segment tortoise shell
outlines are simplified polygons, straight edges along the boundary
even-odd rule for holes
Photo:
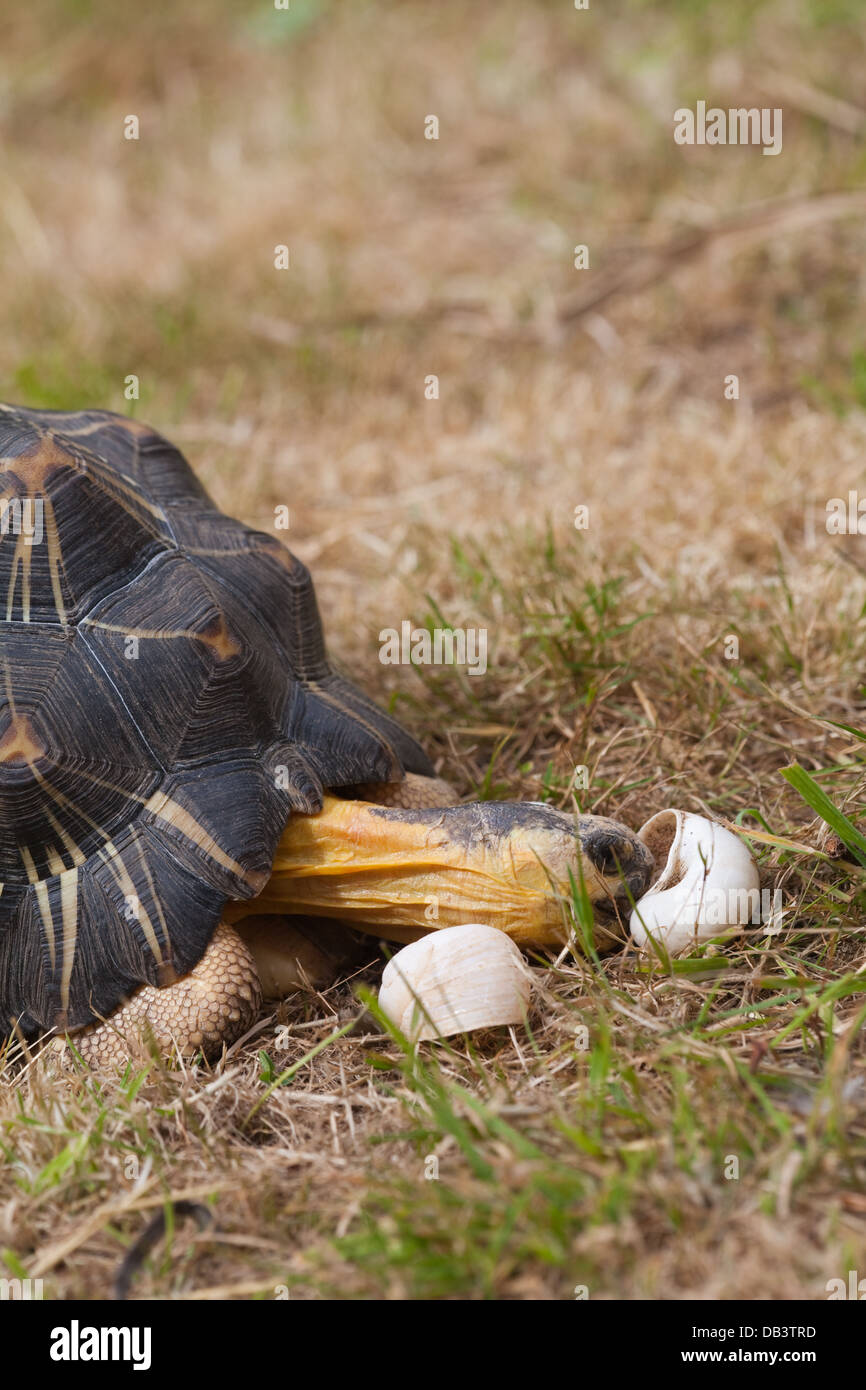
[[[403,770],[432,773],[428,759],[404,730],[329,666],[310,572],[279,541],[226,516],[215,506],[178,450],[147,426],[107,412],[64,413],[0,406],[0,712],[0,1034],[17,1027],[30,1036],[47,1027],[74,1028],[107,1015],[140,984],[166,985],[198,962],[228,900],[250,898],[264,887],[279,837],[291,812],[321,809],[323,788],[402,778]]]

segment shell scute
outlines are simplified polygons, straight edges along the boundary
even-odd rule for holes
[[[164,984],[197,964],[228,898],[248,898],[261,890],[289,813],[320,809],[323,787],[399,779],[403,771],[432,772],[417,743],[329,665],[311,577],[306,567],[274,538],[225,516],[216,508],[178,450],[147,426],[103,411],[51,412],[0,406],[0,936],[0,1031],[80,1026],[108,1014],[141,983]]]

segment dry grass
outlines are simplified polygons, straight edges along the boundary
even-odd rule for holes
[[[863,36],[854,0],[639,4],[578,14],[562,3],[292,3],[288,16],[252,2],[111,7],[106,0],[46,1],[0,15],[0,262],[3,266],[2,397],[34,405],[124,408],[124,376],[140,375],[138,412],[181,443],[223,507],[267,528],[279,503],[291,506],[290,545],[313,565],[333,652],[370,692],[389,699],[465,794],[543,797],[567,806],[573,766],[591,768],[584,806],[637,824],[664,805],[703,809],[771,836],[755,842],[765,883],[785,892],[786,923],[692,969],[645,974],[630,951],[605,963],[539,963],[531,1029],[477,1036],[461,1047],[405,1055],[396,1040],[354,1030],[307,1054],[362,1010],[350,984],[294,1000],[214,1069],[154,1067],[124,1080],[55,1077],[42,1059],[0,1076],[0,1246],[10,1271],[44,1278],[51,1297],[106,1297],[120,1258],[155,1207],[185,1197],[212,1205],[216,1226],[197,1234],[183,1222],[134,1286],[145,1297],[392,1297],[568,1297],[582,1284],[597,1298],[823,1298],[826,1280],[862,1266],[866,1206],[863,873],[822,857],[817,824],[778,771],[796,757],[856,819],[865,784],[861,742],[838,725],[863,728],[866,582],[861,538],[826,536],[824,502],[861,484],[866,424],[866,349],[858,307],[864,258]],[[490,631],[488,676],[385,668],[377,663],[379,629],[434,614]],[[784,153],[674,146],[672,111],[697,101],[784,107]],[[590,245],[591,271],[572,269],[574,244]],[[126,114],[140,116],[141,140],[121,139]],[[276,244],[290,245],[291,270],[272,269]],[[590,506],[590,530],[573,530],[575,505]],[[740,376],[740,401],[723,399],[726,374]],[[422,139],[428,113],[442,122],[439,142]],[[724,659],[725,635],[740,637],[739,661]],[[423,397],[428,374],[440,377],[440,400]],[[439,1158],[439,1181],[424,1179],[427,1155]]]

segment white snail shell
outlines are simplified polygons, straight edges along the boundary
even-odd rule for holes
[[[531,988],[531,974],[517,946],[503,930],[482,924],[466,924],[436,930],[396,952],[384,970],[378,1003],[388,1018],[409,1038],[416,1041],[446,1037],[471,1030],[521,1022],[528,1008]]]
[[[637,903],[629,921],[632,937],[640,947],[651,949],[649,934],[671,953],[679,953],[698,943],[753,922],[760,922],[760,881],[757,867],[747,847],[735,834],[703,816],[668,808],[651,817],[637,834],[650,850],[662,871]]]

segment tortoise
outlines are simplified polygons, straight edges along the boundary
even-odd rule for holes
[[[525,943],[562,939],[562,909],[554,885],[567,893],[569,872],[583,874],[592,900],[610,912],[646,888],[652,866],[646,849],[627,828],[600,816],[574,818],[532,802],[457,805],[417,741],[329,663],[310,572],[278,539],[222,514],[176,448],[144,423],[105,411],[58,412],[0,407],[0,574],[6,609],[0,618],[0,1036],[70,1033],[97,1059],[131,1047],[116,1020],[147,1017],[166,1045],[205,1050],[241,1035],[261,1004],[260,982],[251,952],[233,925],[256,909],[278,927],[288,913],[337,918],[398,942],[460,920],[492,920]]]

